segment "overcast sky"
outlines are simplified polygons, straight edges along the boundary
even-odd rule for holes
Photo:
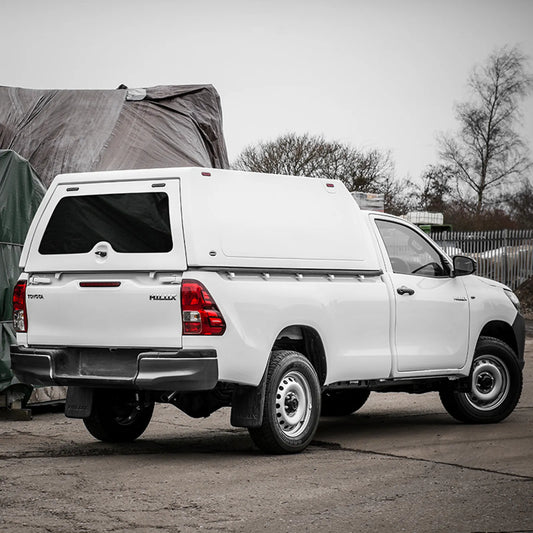
[[[30,88],[115,88],[122,83],[130,87],[203,83],[213,84],[221,95],[225,134],[230,160],[234,160],[245,146],[289,132],[318,134],[362,148],[377,148],[391,151],[398,176],[417,178],[426,166],[437,161],[436,134],[456,129],[453,104],[468,97],[466,82],[473,65],[483,63],[496,47],[517,45],[533,59],[533,0],[201,0],[197,1],[165,0],[2,0],[0,85]],[[533,96],[523,103],[523,133],[531,148],[533,137]]]

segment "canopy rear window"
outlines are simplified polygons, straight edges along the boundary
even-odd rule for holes
[[[58,203],[48,223],[39,247],[39,253],[44,255],[89,253],[98,242],[108,242],[117,253],[162,253],[171,251],[173,246],[170,225],[168,194],[162,192],[109,194],[64,197]]]

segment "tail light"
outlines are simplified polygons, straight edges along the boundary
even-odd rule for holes
[[[21,333],[27,332],[27,320],[26,297],[26,280],[18,281],[14,289],[13,298],[13,323],[15,331]]]
[[[216,304],[207,289],[200,282],[193,280],[183,280],[181,287],[182,330],[184,335],[221,335],[225,332],[226,326],[224,319]]]

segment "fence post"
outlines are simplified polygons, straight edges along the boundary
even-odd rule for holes
[[[508,231],[509,230],[505,229],[502,234],[503,240],[504,255],[503,259],[504,282],[502,282],[506,285],[509,285],[509,274],[508,269],[509,265],[508,260]]]

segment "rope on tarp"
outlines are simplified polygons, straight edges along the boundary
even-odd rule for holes
[[[0,241],[0,245],[5,245],[16,246],[23,247],[23,244],[8,242],[4,242]]]

